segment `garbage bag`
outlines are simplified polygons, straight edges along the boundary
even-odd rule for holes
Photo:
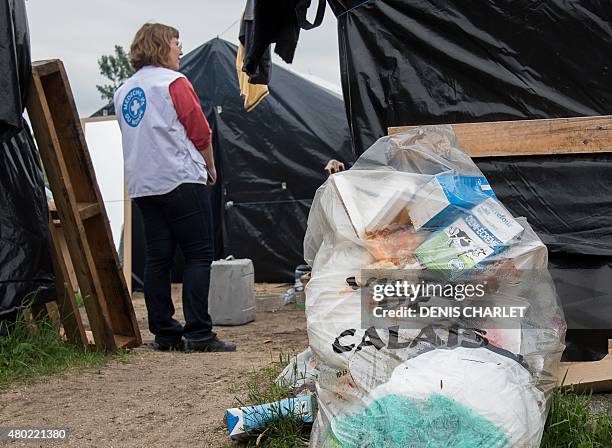
[[[21,309],[33,303],[43,303],[55,297],[55,279],[52,265],[50,236],[48,226],[48,209],[42,170],[35,144],[27,127],[0,143],[0,226],[0,318],[13,315]]]
[[[288,364],[279,375],[274,382],[279,385],[288,387],[295,391],[305,389],[309,390],[314,388],[315,383],[318,373],[316,367],[316,360],[312,355],[311,348],[307,349],[291,358]]]
[[[452,446],[537,447],[541,440],[551,393],[557,382],[558,364],[563,350],[566,323],[548,267],[548,251],[524,218],[513,216],[498,199],[484,175],[460,147],[450,126],[426,126],[380,139],[364,153],[350,170],[333,175],[318,189],[309,216],[304,245],[305,260],[312,266],[312,277],[306,288],[306,312],[309,344],[318,365],[316,387],[319,411],[311,438],[311,446],[342,447],[412,446],[445,447],[453,439]]]

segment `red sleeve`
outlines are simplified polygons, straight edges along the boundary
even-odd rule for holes
[[[171,97],[180,122],[186,129],[187,135],[194,144],[198,150],[202,151],[211,143],[211,132],[209,124],[203,112],[196,94],[191,83],[185,77],[181,77],[170,83],[169,92]]]

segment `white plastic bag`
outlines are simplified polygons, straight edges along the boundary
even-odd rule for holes
[[[312,277],[306,288],[306,312],[310,347],[317,360],[317,391],[319,411],[311,439],[311,446],[379,446],[381,435],[386,446],[401,446],[401,435],[413,437],[410,446],[448,446],[443,439],[425,438],[433,417],[440,434],[457,435],[478,445],[479,431],[489,431],[490,446],[538,447],[546,418],[548,397],[555,386],[558,364],[563,348],[565,322],[547,266],[547,249],[524,219],[513,217],[495,196],[476,164],[458,146],[451,127],[427,126],[378,140],[348,171],[332,175],[317,192],[310,212],[304,244],[305,259],[312,267]],[[504,327],[503,317],[487,317],[470,320],[449,318],[427,320],[386,318],[387,327],[370,326],[364,317],[373,311],[362,295],[371,280],[390,279],[401,274],[415,282],[438,270],[437,276],[450,284],[481,282],[484,296],[468,300],[467,305],[522,309],[524,314]],[[430,296],[420,306],[458,301],[456,293],[453,297]],[[401,423],[401,408],[411,413],[410,422]],[[385,433],[398,435],[385,440]],[[456,428],[445,422],[458,421]]]
[[[292,357],[287,365],[275,380],[275,384],[283,385],[297,391],[305,388],[314,390],[314,387],[318,374],[316,367],[316,360],[313,358],[311,349],[309,348],[297,355]]]

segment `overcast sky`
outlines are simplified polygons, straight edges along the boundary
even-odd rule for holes
[[[146,0],[26,0],[30,29],[32,60],[59,58],[64,62],[81,117],[88,116],[105,104],[95,86],[104,83],[104,78],[100,75],[97,60],[101,54],[112,54],[115,44],[121,45],[127,50],[136,31],[146,21],[155,21],[174,26],[179,30],[185,54],[222,32],[240,17],[246,0],[178,0],[172,1]],[[322,26],[313,30],[301,32],[294,61],[290,68],[296,71],[317,76],[338,86],[340,82],[336,20],[328,7]],[[220,37],[237,44],[238,22]],[[308,16],[314,17],[314,4]],[[274,62],[282,62],[277,57]]]

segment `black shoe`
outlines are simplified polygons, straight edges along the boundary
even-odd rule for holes
[[[158,351],[164,351],[162,352],[171,351],[184,351],[185,349],[185,345],[183,340],[178,341],[180,342],[174,343],[162,343],[154,342],[153,345],[154,349]]]
[[[227,343],[220,340],[215,336],[213,339],[206,341],[194,341],[186,340],[185,345],[185,352],[232,352],[236,351],[236,345],[232,343]]]

